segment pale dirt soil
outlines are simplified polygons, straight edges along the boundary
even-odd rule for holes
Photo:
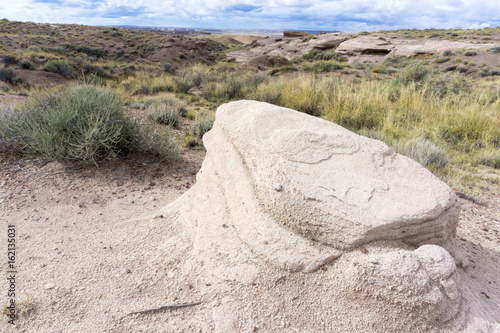
[[[171,166],[152,158],[137,155],[103,162],[97,167],[75,163],[46,162],[36,157],[21,157],[0,152],[0,244],[7,244],[7,225],[16,225],[16,290],[18,307],[21,311],[15,327],[7,323],[5,316],[1,315],[0,332],[209,332],[214,331],[212,305],[227,302],[224,296],[231,292],[227,285],[222,289],[201,277],[178,278],[163,255],[172,260],[182,260],[182,251],[176,256],[164,254],[160,248],[163,240],[176,233],[178,228],[161,214],[161,208],[173,201],[192,186],[205,154],[203,150],[190,150],[183,153],[179,161]],[[462,211],[455,244],[465,257],[464,267],[459,267],[470,279],[479,281],[473,291],[484,306],[500,297],[500,283],[497,275],[500,270],[500,171],[485,168],[489,181],[482,181],[483,193],[477,204],[461,198]],[[271,276],[244,290],[246,298],[240,303],[253,304],[266,298],[265,293],[273,293],[290,303],[262,305],[262,311],[258,310],[260,318],[267,318],[269,325],[282,327],[282,331],[266,327],[266,323],[256,321],[252,331],[301,332],[300,324],[304,313],[300,308],[314,308],[315,303],[327,303],[325,299],[307,299],[307,292],[295,307],[296,297],[303,291],[279,288],[283,280],[299,279],[291,274],[286,277]],[[313,332],[336,331],[343,327],[351,331],[359,331],[349,323],[325,324],[324,318],[311,318],[308,327],[316,327]],[[141,314],[130,314],[136,311],[163,306],[202,302],[197,305]],[[7,305],[7,285],[6,279],[0,279],[0,305]],[[0,267],[6,272],[7,260],[4,249]],[[360,316],[369,320],[370,314],[361,312]],[[316,274],[310,281],[321,284]]]

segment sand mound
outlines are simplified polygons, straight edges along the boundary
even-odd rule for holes
[[[214,127],[204,138],[207,154],[194,186],[176,201],[164,208],[163,213],[175,228],[160,248],[174,277],[185,281],[197,280],[193,287],[202,289],[206,304],[196,315],[207,327],[218,332],[262,330],[268,332],[295,331],[401,331],[410,332],[434,330],[450,331],[465,330],[495,331],[500,329],[494,318],[499,312],[498,307],[487,307],[475,296],[477,287],[457,266],[462,267],[461,257],[452,243],[458,220],[459,204],[454,192],[417,163],[395,153],[383,143],[356,135],[335,124],[291,110],[259,102],[241,101],[223,105],[218,110]]]

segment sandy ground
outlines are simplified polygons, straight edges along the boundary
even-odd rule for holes
[[[169,220],[160,214],[161,208],[171,202],[192,186],[204,155],[204,151],[186,151],[179,162],[170,166],[136,157],[105,162],[99,168],[82,166],[77,164],[46,163],[36,158],[0,155],[0,210],[2,230],[0,240],[3,245],[7,243],[7,225],[14,225],[16,230],[16,300],[21,313],[14,328],[2,315],[0,330],[8,332],[163,332],[166,326],[188,332],[210,332],[214,328],[208,323],[213,319],[202,317],[217,298],[210,281],[186,280],[177,279],[158,249],[164,239],[175,232],[176,226],[169,224]],[[462,199],[462,215],[457,234],[457,244],[469,264],[463,269],[471,279],[479,279],[482,290],[474,289],[484,305],[500,296],[500,283],[497,276],[500,265],[500,205],[499,186],[493,182],[487,187],[479,205]],[[202,304],[139,314],[130,314],[136,311],[164,306],[198,302]],[[2,305],[6,305],[8,284],[5,278],[0,283]],[[290,291],[284,291],[283,298],[294,298]],[[288,322],[284,319],[282,326],[294,331]],[[5,272],[7,258],[2,263]],[[318,331],[329,331],[322,329],[318,322]]]

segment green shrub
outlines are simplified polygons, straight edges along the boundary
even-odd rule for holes
[[[87,56],[103,57],[107,54],[107,51],[100,48],[93,48],[86,46],[85,46],[81,45],[83,46],[78,46],[76,49],[77,52],[79,52],[89,55]]]
[[[50,160],[79,160],[96,162],[101,159],[115,155],[122,151],[127,151],[138,146],[140,135],[136,124],[126,118],[123,112],[123,99],[116,93],[86,84],[49,92],[32,99],[18,110],[16,114],[8,120],[6,134],[10,141],[11,147],[21,151],[40,154]]]
[[[12,65],[17,63],[18,62],[17,58],[10,56],[4,56],[1,62],[6,65]]]
[[[20,67],[24,69],[32,70],[33,68],[33,67],[32,63],[28,60],[25,59],[20,62]]]
[[[276,105],[281,105],[281,100],[283,85],[281,81],[272,81],[272,82],[260,84],[256,89],[249,97],[255,100],[265,102]]]
[[[473,56],[477,55],[477,52],[472,50],[467,50],[469,51],[465,51],[464,54],[466,56]]]
[[[411,82],[418,83],[424,81],[430,72],[430,69],[422,64],[423,63],[417,63],[417,64],[407,67],[405,70],[398,73],[398,78],[403,84],[407,84]]]
[[[68,50],[66,48],[50,47],[42,47],[42,51],[49,53],[58,54],[63,54],[67,53]]]
[[[76,78],[76,74],[72,66],[65,61],[63,60],[53,60],[48,62],[44,65],[43,70],[60,74],[67,78]]]
[[[496,150],[485,151],[481,154],[480,155],[478,159],[478,163],[484,165],[492,167],[496,169],[500,169],[500,150],[496,148]]]
[[[443,56],[448,57],[452,56],[454,54],[453,51],[449,50],[447,50],[443,52]]]
[[[7,92],[11,90],[11,89],[10,85],[9,85],[5,83],[0,83],[0,91]]]
[[[175,86],[175,92],[187,93],[191,88],[199,86],[201,84],[202,80],[201,76],[198,73],[187,70],[182,70],[184,71],[179,72],[173,77],[173,81]]]
[[[450,60],[450,57],[442,57],[444,58],[439,58],[435,60],[435,63],[442,63],[446,62]]]
[[[163,63],[163,70],[168,73],[173,74],[175,74],[179,67],[178,65],[169,60],[168,60]]]
[[[500,53],[500,47],[494,47],[492,48],[491,48],[488,50],[492,53]]]
[[[317,73],[330,72],[344,68],[342,65],[335,62],[319,61],[314,63],[310,66],[304,66],[304,70],[313,71],[311,72]]]
[[[392,67],[400,68],[405,67],[408,65],[410,60],[409,61],[408,57],[402,56],[392,56],[385,59],[382,64],[385,66]]]
[[[15,73],[12,69],[6,68],[0,68],[0,81],[2,81],[8,83],[14,83],[15,81]]]
[[[421,137],[417,137],[405,142],[398,142],[394,147],[397,152],[401,154],[409,157],[432,171],[442,170],[448,165],[448,160],[445,151],[440,148],[428,140]]]
[[[166,104],[160,105],[155,105],[149,108],[148,118],[153,121],[158,123],[172,127],[176,127],[178,124],[180,119],[180,115],[178,110],[175,106]]]
[[[203,135],[212,129],[214,123],[214,119],[207,119],[205,120],[198,120],[194,121],[190,127],[189,131],[189,135],[193,137],[198,139],[202,139]]]
[[[245,94],[245,87],[249,82],[239,75],[230,75],[224,79],[215,83],[211,83],[206,86],[203,92],[203,97],[208,100],[214,102],[224,102],[239,98],[242,98]]]
[[[143,105],[150,110],[149,115],[148,114],[149,119],[158,123],[163,124],[174,127],[178,125],[181,116],[186,116],[187,112],[186,105],[183,103],[168,97],[154,97],[150,98],[146,98],[143,102]]]

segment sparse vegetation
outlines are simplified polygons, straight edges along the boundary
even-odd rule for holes
[[[47,62],[43,68],[43,70],[60,74],[65,77],[68,78],[76,78],[76,74],[72,66],[65,61],[63,60],[54,60]]]
[[[338,53],[335,48],[324,50],[313,50],[303,56],[289,59],[293,65],[282,62],[283,56],[267,56],[269,64],[260,64],[256,70],[241,67],[224,51],[257,47],[262,44],[255,40],[245,46],[229,46],[210,40],[204,40],[204,48],[186,48],[184,43],[194,43],[195,39],[163,32],[79,26],[64,26],[55,34],[46,26],[26,23],[24,30],[8,21],[1,21],[5,34],[0,34],[3,48],[0,54],[3,65],[0,69],[0,91],[27,94],[30,83],[21,82],[17,75],[18,68],[53,71],[69,78],[100,77],[102,86],[122,96],[133,111],[142,112],[143,121],[132,126],[135,139],[128,142],[130,149],[136,149],[141,136],[142,146],[154,149],[154,140],[169,136],[170,131],[183,131],[182,139],[187,146],[199,145],[203,126],[201,119],[210,119],[219,104],[238,99],[253,99],[291,108],[332,121],[359,133],[371,133],[402,152],[414,149],[425,149],[444,152],[448,164],[441,168],[444,163],[423,164],[442,176],[454,168],[465,168],[471,165],[497,165],[499,134],[498,94],[494,94],[500,69],[489,60],[477,58],[485,51],[467,50],[448,50],[434,56],[409,58],[402,56],[390,56],[374,61],[364,61],[351,65],[346,62],[347,57]],[[462,39],[466,36],[474,37],[487,33],[482,30],[428,30],[406,30],[401,33],[407,38],[439,38]],[[163,57],[165,43],[174,45],[180,50]],[[271,38],[265,42],[274,42],[284,48],[289,39]],[[396,37],[396,31],[382,36],[375,34],[380,40],[389,40]],[[6,34],[26,36],[18,39],[8,38]],[[308,36],[301,40],[305,44],[316,36]],[[20,146],[15,140],[9,139],[9,146]],[[489,53],[499,53],[500,48],[490,48]],[[299,53],[299,45],[289,52]],[[120,146],[119,151],[127,151],[126,147]],[[57,89],[50,94],[58,95]]]
[[[20,108],[17,112],[2,120],[0,128],[6,137],[8,146],[19,151],[40,154],[50,160],[76,160],[91,161],[97,164],[99,160],[135,149],[139,149],[150,144],[147,136],[153,134],[144,132],[136,122],[126,116],[123,109],[124,101],[118,94],[89,84],[70,86],[70,87],[41,94]],[[164,141],[162,145],[169,147],[170,141]],[[168,132],[161,135],[168,137]]]

